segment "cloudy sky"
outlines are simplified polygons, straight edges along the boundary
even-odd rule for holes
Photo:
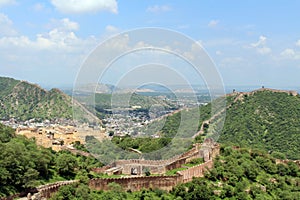
[[[226,85],[263,85],[271,87],[300,87],[300,25],[300,1],[294,0],[285,1],[281,0],[277,1],[238,1],[234,0],[224,1],[205,1],[193,0],[187,1],[175,0],[169,1],[163,0],[155,1],[125,0],[121,1],[109,0],[26,0],[0,0],[0,75],[29,81],[47,87],[72,86],[80,67],[89,54],[102,42],[111,36],[120,32],[143,27],[157,27],[170,29],[186,35],[199,42],[206,50],[218,69]]]

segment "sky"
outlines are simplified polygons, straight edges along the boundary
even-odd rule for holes
[[[0,0],[0,76],[6,76],[39,84],[44,87],[69,87],[73,85],[83,64],[88,57],[102,42],[116,34],[140,28],[151,27],[156,27],[175,31],[196,41],[203,47],[214,64],[226,86],[242,86],[253,85],[278,88],[300,87],[300,24],[300,1],[294,0],[263,1],[253,0],[238,1],[234,0],[223,1],[209,0],[191,0],[187,1],[175,0],[170,1],[162,0],[157,1],[125,0],[121,1],[111,0],[28,0]],[[120,49],[129,43],[118,43]]]

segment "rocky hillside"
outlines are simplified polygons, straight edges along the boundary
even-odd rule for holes
[[[57,89],[52,89],[48,92],[37,85],[29,83],[25,81],[21,81],[10,78],[0,77],[0,118],[3,119],[15,118],[21,120],[25,120],[33,118],[40,119],[50,119],[57,118],[72,119],[73,113],[72,98],[64,93]],[[84,110],[78,103],[75,109],[81,110],[77,113],[84,115]]]

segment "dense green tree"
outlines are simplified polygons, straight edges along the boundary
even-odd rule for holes
[[[68,177],[70,177],[74,176],[75,170],[75,169],[78,165],[76,158],[70,154],[67,154],[63,153],[59,155],[58,156],[56,159],[56,166],[58,171],[60,175]]]

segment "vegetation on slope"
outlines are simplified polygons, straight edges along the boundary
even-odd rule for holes
[[[112,142],[120,147],[125,150],[128,150],[129,148],[136,149],[144,153],[149,153],[160,149],[166,146],[171,142],[171,138],[165,138],[167,137],[159,138],[150,138],[152,139],[146,138],[148,139],[142,138],[132,138],[128,135],[127,135],[124,137],[117,136],[113,137]]]
[[[20,81],[9,78],[0,77],[0,119],[8,119],[13,118],[24,121],[33,118],[41,120],[48,119],[50,120],[59,118],[68,119],[72,119],[73,115],[73,106],[71,97],[67,96],[58,89],[54,89],[47,91],[43,89],[38,86],[24,81]],[[76,113],[82,116],[86,115],[84,111],[79,107],[75,107]]]
[[[94,167],[103,166],[96,159],[88,157],[76,156],[66,151],[62,151],[57,153],[45,148],[36,146],[35,141],[27,139],[21,136],[14,136],[14,130],[1,124],[0,125],[0,197],[6,196],[21,192],[39,185],[60,180],[77,179],[87,179],[90,169]]]
[[[201,199],[205,200],[232,199],[250,200],[253,199],[300,199],[300,171],[299,166],[292,162],[286,164],[276,164],[275,159],[270,155],[258,150],[241,149],[235,150],[230,147],[222,147],[220,156],[215,161],[214,167],[206,174],[204,178],[196,178],[191,182],[178,185],[169,192],[163,191],[158,189],[144,190],[136,192],[124,191],[120,185],[113,183],[109,185],[111,191],[96,191],[89,189],[87,185],[77,184],[75,186],[64,186],[50,199],[55,200],[63,199],[67,200],[76,199],[84,199],[88,200],[99,199],[114,199],[118,200],[129,199],[135,200],[142,199],[165,199],[190,200]]]
[[[268,91],[261,91],[249,96],[245,95],[242,99],[237,101],[227,110],[225,124],[221,135],[220,136],[219,142],[229,144],[236,144],[244,147],[249,146],[249,147],[263,149],[274,153],[278,152],[282,153],[291,159],[300,159],[300,100],[299,96],[292,96],[288,94]]]
[[[230,145],[235,145],[245,147],[257,148],[268,151],[282,158],[286,157],[290,159],[300,159],[300,96],[293,96],[283,92],[274,92],[265,90],[256,92],[252,95],[245,95],[240,99],[234,102],[235,96],[229,96],[227,99],[227,105],[230,105],[226,112],[226,117],[223,129],[220,135],[218,142]],[[169,116],[165,124],[164,128],[161,129],[161,135],[170,136],[175,134],[180,123],[180,112],[177,115]],[[209,104],[200,108],[200,124],[202,124],[204,120],[208,120],[210,118],[211,104]],[[200,138],[204,136],[210,131],[207,125],[204,135],[195,138],[199,141],[203,140]]]

